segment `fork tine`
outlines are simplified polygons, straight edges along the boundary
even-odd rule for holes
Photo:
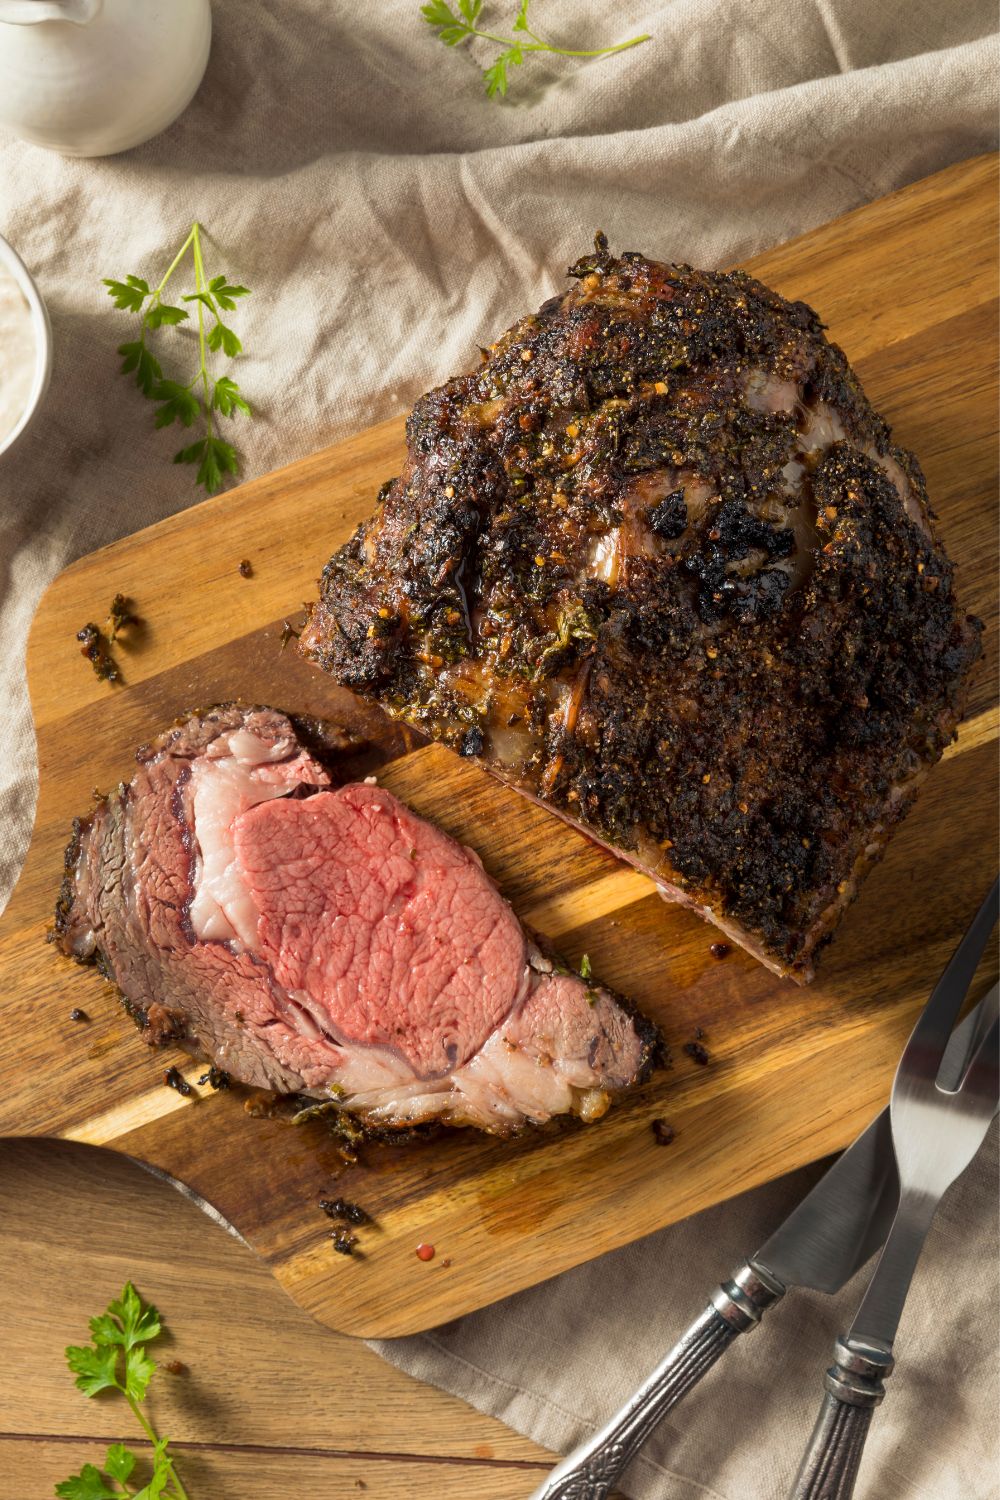
[[[970,1062],[960,1083],[957,1092],[970,1099],[974,1096],[986,1103],[991,1102],[996,1105],[998,1101],[998,1084],[1000,1080],[1000,1057],[997,1052],[1000,1039],[1000,1021],[995,1020]]]
[[[953,1033],[945,1052],[936,1082],[939,1090],[944,1093],[954,1093],[964,1087],[965,1079],[974,1061],[982,1054],[991,1032],[995,1032],[1000,1010],[1000,984],[995,984],[976,1006],[976,1021],[965,1046],[960,1049],[953,1044],[957,1042],[957,1033]]]
[[[994,883],[948,964],[912,1032],[900,1061],[900,1069],[914,1060],[914,1054],[920,1053],[920,1073],[935,1077],[959,1010],[971,984],[991,933],[1000,915],[1000,878]]]

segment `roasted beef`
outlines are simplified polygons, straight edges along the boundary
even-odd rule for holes
[[[576,284],[496,340],[477,369],[423,396],[408,419],[405,470],[381,490],[374,514],[330,560],[299,647],[340,682],[487,767],[647,872],[666,897],[694,908],[777,972],[809,980],[814,956],[960,720],[965,675],[979,651],[979,623],[961,613],[916,458],[899,448],[814,312],[741,274],[705,273],[627,253],[616,259],[599,235],[596,252],[570,269]]]
[[[552,962],[524,932],[476,857],[371,782],[338,785],[301,743],[289,719],[275,710],[229,706],[189,717],[137,754],[138,770],[75,828],[55,927],[62,950],[79,960],[99,962],[151,1043],[175,1041],[245,1084],[332,1101],[374,1126],[403,1126],[434,1119],[502,1133],[567,1112],[597,1119],[615,1094],[643,1077],[650,1065],[655,1032],[609,993]]]

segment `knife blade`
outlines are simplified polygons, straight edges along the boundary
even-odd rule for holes
[[[787,1287],[798,1286],[832,1294],[840,1290],[885,1242],[898,1206],[899,1184],[892,1144],[890,1114],[888,1105],[841,1156],[750,1260]],[[953,1033],[944,1054],[942,1069],[964,1057],[982,1008],[982,1002],[971,1010]]]

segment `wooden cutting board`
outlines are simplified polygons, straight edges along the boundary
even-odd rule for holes
[[[322,564],[368,511],[380,482],[398,471],[404,450],[399,418],[130,537],[69,567],[43,597],[27,657],[41,769],[37,821],[27,864],[0,930],[0,1133],[58,1136],[126,1153],[185,1185],[241,1232],[295,1299],[329,1326],[366,1336],[408,1334],[483,1305],[845,1145],[886,1098],[896,1058],[925,995],[987,885],[994,866],[997,615],[995,589],[997,456],[995,159],[956,166],[755,260],[750,268],[780,291],[816,305],[901,442],[919,454],[966,605],[987,621],[985,661],[976,674],[966,724],[850,913],[809,989],[778,980],[742,953],[713,959],[714,929],[660,900],[646,880],[544,812],[440,747],[417,748],[280,644],[282,617],[298,618]],[[478,852],[518,911],[575,963],[587,951],[597,976],[631,996],[664,1029],[674,1062],[592,1128],[571,1124],[504,1144],[471,1132],[363,1149],[358,1165],[344,1167],[326,1128],[247,1116],[242,1090],[182,1097],[160,1081],[169,1062],[194,1081],[203,1070],[182,1056],[148,1050],[97,973],[63,960],[45,941],[71,817],[87,809],[92,791],[129,777],[133,750],[185,709],[234,697],[355,724],[372,738],[359,770],[378,765],[380,781]],[[132,598],[143,622],[119,648],[124,685],[99,683],[80,656],[74,633],[89,619],[103,619],[117,591]],[[377,1219],[350,1260],[333,1252],[317,1196],[336,1191],[359,1202]],[[709,1062],[700,1066],[681,1050],[701,1028]],[[656,1145],[650,1123],[664,1118],[676,1131],[672,1145]],[[435,1245],[433,1261],[414,1256],[419,1241]]]

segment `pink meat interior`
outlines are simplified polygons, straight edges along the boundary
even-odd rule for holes
[[[376,786],[353,784],[305,798],[264,801],[240,814],[232,828],[238,869],[259,911],[255,949],[285,989],[328,1019],[330,1030],[342,1040],[393,1047],[423,1076],[442,1074],[472,1058],[514,1006],[525,967],[525,942],[513,913],[500,901],[482,869],[439,831],[413,816],[390,794]]]

